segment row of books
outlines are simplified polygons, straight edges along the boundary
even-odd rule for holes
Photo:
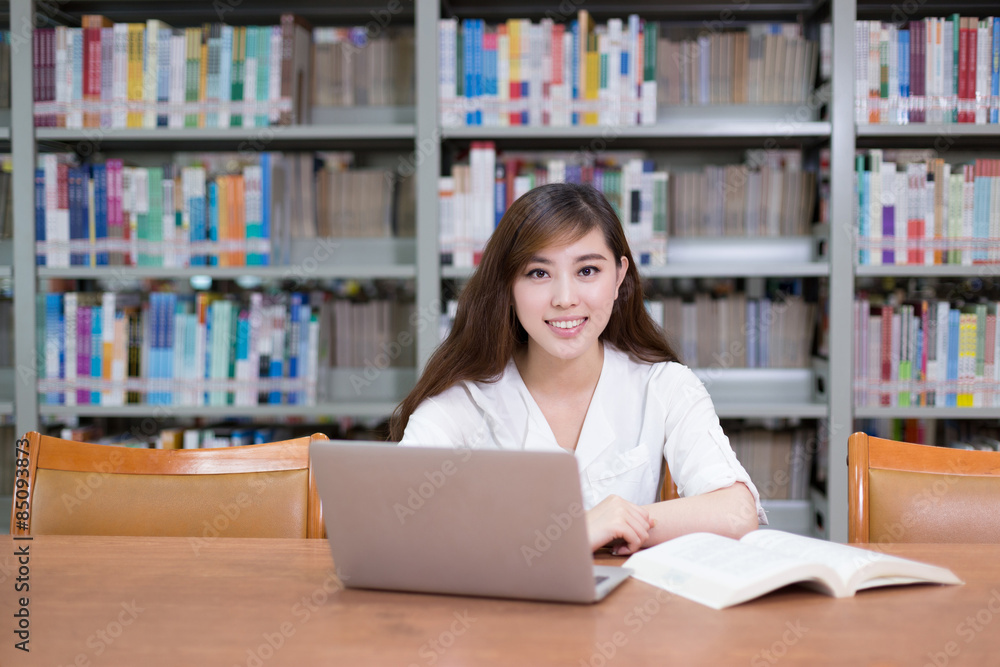
[[[752,23],[741,29],[709,32],[702,29],[661,28],[662,37],[658,40],[656,73],[659,104],[665,106],[691,106],[737,104],[801,104],[807,102],[815,86],[820,44],[804,37],[801,24]],[[828,31],[830,24],[823,24]]]
[[[656,54],[658,23],[642,21],[637,14],[630,15],[625,21],[616,17],[597,27],[586,9],[578,9],[577,18],[564,25],[547,18],[536,23],[526,19],[512,18],[501,24],[487,26],[483,19],[441,19],[439,25],[439,68],[441,119],[443,126],[572,125],[635,125],[656,123]]]
[[[806,102],[814,87],[820,48],[816,41],[804,39],[801,24],[753,23],[740,30],[710,31],[666,27],[633,14],[625,20],[613,18],[598,26],[583,8],[575,19],[565,24],[546,18],[536,23],[526,19],[511,19],[493,26],[480,19],[442,19],[440,23],[440,97],[442,125],[526,125],[639,125],[656,123],[658,105],[673,106],[728,104],[796,104]]]
[[[1000,122],[1000,18],[963,17],[956,13],[946,17],[933,17],[901,23],[873,21],[856,21],[855,121],[859,124],[959,123],[992,124]]]
[[[236,26],[214,23],[196,27],[174,28],[160,20],[150,19],[143,23],[114,23],[101,15],[83,15],[81,28],[61,26],[33,30],[33,82],[35,126],[85,128],[174,128],[254,127],[307,122],[311,27],[294,14],[281,14],[280,25]]]
[[[636,262],[645,266],[664,265],[666,252],[669,179],[666,171],[657,171],[652,160],[630,157],[620,162],[606,156],[593,165],[582,165],[558,156],[543,158],[538,155],[509,153],[498,158],[494,142],[472,142],[468,165],[453,165],[451,175],[439,178],[439,239],[442,265],[467,268],[478,265],[482,249],[509,206],[530,189],[548,183],[564,182],[589,184],[602,191],[621,220]]]
[[[1000,407],[1000,369],[996,362],[1000,352],[1000,339],[996,331],[997,301],[954,306],[946,300],[918,300],[900,303],[881,303],[862,297],[855,300],[854,392],[856,406]]]
[[[810,235],[816,208],[816,172],[803,170],[801,150],[753,150],[747,152],[746,162],[738,165],[706,166],[699,172],[677,171],[672,173],[672,183],[669,232],[670,237],[739,236],[760,236],[769,237]]]
[[[358,304],[335,298],[328,292],[265,294],[255,291],[236,296],[204,292],[194,294],[89,292],[52,293],[38,296],[39,400],[44,405],[120,405],[129,404],[189,406],[243,406],[263,404],[311,405],[327,397],[332,367],[346,363],[358,367],[413,364],[412,335],[409,345],[398,344],[401,328],[408,325],[413,306],[386,300]],[[379,354],[388,356],[382,365]]]
[[[856,420],[854,431],[863,431],[871,436],[926,445],[968,450],[993,451],[1000,449],[1000,428],[996,423],[986,420],[867,418]]]
[[[809,499],[810,477],[816,437],[815,429],[806,427],[770,429],[743,424],[733,425],[727,422],[726,431],[734,452],[755,485],[762,500],[805,500]]]
[[[1000,262],[1000,159],[977,159],[971,164],[953,165],[935,156],[932,151],[885,151],[873,149],[858,153],[856,160],[856,206],[858,261],[859,265],[946,264],[971,265]]]
[[[701,293],[688,300],[678,296],[648,299],[647,307],[654,321],[661,324],[684,364],[698,368],[809,368],[815,327],[816,305],[807,301],[799,294],[772,293],[769,297],[753,298],[742,291],[718,296]]]
[[[315,27],[312,32],[312,81],[311,98],[313,106],[326,107],[387,106],[412,106],[414,102],[415,78],[415,49],[413,28],[406,26],[389,26],[372,37],[367,27]]]
[[[254,153],[178,154],[174,162],[154,167],[128,166],[122,159],[77,163],[71,156],[49,153],[40,156],[35,181],[36,264],[55,267],[78,266],[257,266],[284,263],[289,239],[325,237],[389,237],[396,231],[396,201],[407,201],[405,216],[413,219],[412,184],[407,183],[407,197],[396,198],[396,175],[387,169],[354,169],[352,153]],[[0,198],[3,194],[7,175],[0,171]],[[412,222],[402,226],[412,234]]]

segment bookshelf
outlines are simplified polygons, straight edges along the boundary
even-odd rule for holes
[[[827,120],[813,110],[792,122],[797,106],[660,108],[653,125],[597,127],[441,127],[438,93],[438,27],[441,17],[482,18],[494,23],[514,16],[538,20],[562,7],[556,3],[442,2],[422,1],[402,4],[390,20],[414,25],[415,101],[411,107],[333,110],[313,116],[311,124],[257,128],[99,129],[34,128],[31,97],[32,65],[30,48],[12,53],[12,109],[0,117],[0,145],[10,145],[13,157],[15,235],[7,261],[0,243],[0,279],[11,279],[16,313],[33,313],[42,280],[190,280],[194,278],[281,280],[289,267],[36,267],[33,217],[34,165],[37,155],[90,143],[107,152],[232,151],[253,142],[264,142],[267,150],[358,150],[396,153],[414,166],[416,237],[342,240],[333,257],[309,274],[319,279],[399,279],[413,281],[416,310],[433,323],[415,335],[415,367],[389,370],[360,398],[349,391],[331,391],[329,401],[319,405],[169,406],[173,415],[216,418],[250,416],[313,418],[386,416],[437,346],[437,322],[446,282],[460,284],[473,270],[440,265],[438,179],[457,153],[474,141],[492,140],[500,150],[582,150],[603,132],[611,150],[646,150],[657,159],[708,160],[713,152],[785,147],[830,150],[830,223],[801,238],[670,238],[667,265],[641,269],[647,280],[719,278],[802,278],[826,281],[831,332],[826,359],[798,369],[696,369],[707,384],[722,418],[798,419],[824,422],[828,443],[825,495],[813,489],[810,500],[769,502],[769,512],[783,525],[816,526],[831,540],[847,540],[847,439],[857,418],[888,417],[907,418],[996,419],[995,410],[983,408],[854,407],[853,340],[853,306],[858,278],[964,277],[995,268],[948,266],[855,266],[853,212],[855,150],[861,148],[930,147],[941,141],[951,150],[1000,151],[1000,131],[996,125],[868,125],[855,123],[855,20],[888,18],[895,7],[865,0],[788,0],[742,3],[641,2],[585,6],[600,21],[634,12],[645,18],[701,27],[721,21],[723,29],[754,21],[801,21],[812,26],[828,16],[832,26],[832,61]],[[59,8],[68,17],[100,12],[116,21],[143,21],[152,15],[181,25],[201,20],[273,24],[283,10],[295,11],[318,25],[362,25],[388,6],[374,0],[330,4],[301,0],[286,8],[266,0],[223,3],[223,15],[198,1],[113,3],[100,0],[66,0]],[[12,374],[0,386],[14,388],[12,397],[0,395],[0,415],[11,415],[19,433],[37,428],[42,418],[62,419],[87,416],[144,417],[157,406],[80,406],[40,405],[34,384]],[[35,318],[20,316],[14,323],[15,359],[18,368],[36,368]],[[10,0],[10,25],[34,25],[36,8],[32,0]],[[946,2],[921,3],[917,18],[955,11]],[[968,2],[958,11],[987,14],[991,4]],[[308,244],[291,248],[292,266],[308,252]],[[356,369],[339,369],[333,389]]]

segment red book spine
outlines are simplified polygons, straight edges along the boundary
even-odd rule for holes
[[[967,73],[966,91],[969,102],[967,113],[967,123],[975,123],[976,95],[976,77],[978,53],[978,19],[974,18],[968,18],[969,34],[968,42]]]
[[[91,104],[96,105],[100,103],[101,84],[101,65],[102,61],[101,46],[101,30],[99,21],[90,20],[83,27],[84,48],[83,79],[83,96],[84,108],[83,121],[84,127],[100,127],[100,113],[89,109]]]

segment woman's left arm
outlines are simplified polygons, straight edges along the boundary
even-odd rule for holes
[[[693,532],[709,532],[737,539],[758,527],[758,515],[754,498],[746,485],[741,482],[736,482],[728,487],[699,495],[659,502],[645,506],[653,523],[643,547],[649,547],[679,536]]]

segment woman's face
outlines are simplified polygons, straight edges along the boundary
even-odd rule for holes
[[[513,283],[513,296],[516,315],[529,336],[529,358],[539,354],[562,360],[576,359],[595,350],[600,335],[608,323],[618,291],[626,272],[628,261],[625,257],[615,258],[598,227],[581,238],[566,245],[551,245],[540,250],[528,263]],[[620,267],[616,265],[616,259],[622,263]]]

